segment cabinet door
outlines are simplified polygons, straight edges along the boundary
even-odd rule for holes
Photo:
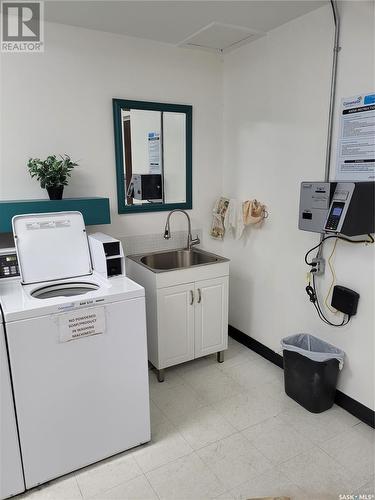
[[[195,312],[195,357],[199,357],[223,350],[227,348],[228,336],[228,276],[219,278],[201,281],[195,283],[195,295],[196,299]]]
[[[194,283],[186,284],[159,289],[157,294],[158,308],[158,334],[159,364],[158,368],[160,369],[190,360],[194,358]]]

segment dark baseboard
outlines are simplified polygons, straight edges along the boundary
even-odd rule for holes
[[[229,324],[228,331],[229,335],[234,339],[268,360],[283,369],[283,357],[274,351],[258,341],[250,337]],[[375,428],[375,412],[361,403],[348,396],[337,389],[335,399],[335,403],[363,422],[372,427]]]
[[[357,401],[340,391],[336,389],[335,402],[336,404],[344,409],[363,422],[367,424],[373,428],[375,428],[375,412],[361,403]]]
[[[271,349],[267,347],[258,341],[250,337],[239,330],[229,325],[228,330],[229,335],[237,341],[244,345],[255,352],[268,360],[283,369],[283,357]]]

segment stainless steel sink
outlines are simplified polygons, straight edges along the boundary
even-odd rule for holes
[[[155,272],[163,272],[187,268],[197,266],[207,265],[229,261],[226,258],[195,248],[190,250],[186,249],[179,249],[171,251],[156,252],[148,254],[129,256],[127,257],[132,260]]]

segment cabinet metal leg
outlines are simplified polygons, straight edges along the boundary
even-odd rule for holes
[[[164,382],[165,376],[165,370],[163,369],[159,369],[161,370],[157,370],[157,378],[160,383],[163,382]]]
[[[224,362],[224,351],[221,351],[217,352],[217,362],[222,363]]]

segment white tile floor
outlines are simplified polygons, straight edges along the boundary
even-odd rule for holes
[[[339,407],[318,415],[307,412],[283,393],[283,371],[231,339],[225,362],[221,364],[212,356],[166,370],[166,381],[159,385],[154,373],[150,371],[152,442],[20,496],[32,500],[75,500],[98,499],[135,500],[162,499],[179,500],[220,499],[237,500],[268,496],[289,496],[294,500],[319,500],[338,499],[340,495],[356,494],[371,495],[375,493],[374,476],[375,432]]]

